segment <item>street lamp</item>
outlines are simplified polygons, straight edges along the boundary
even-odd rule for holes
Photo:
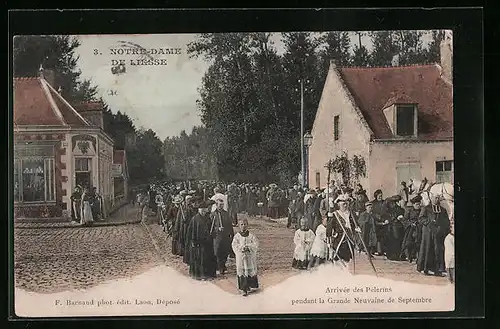
[[[302,168],[303,176],[303,186],[304,186],[308,185],[309,177],[309,148],[312,143],[313,137],[309,132],[305,134],[304,133],[303,140],[304,149],[306,156],[305,155],[304,167]]]
[[[305,80],[301,79],[297,82],[300,82],[300,95],[301,101],[300,99],[301,104],[300,113],[301,127],[300,131],[301,145],[301,160],[302,180],[302,187],[304,187],[306,182],[305,177],[305,148],[303,136],[304,136],[304,92],[305,90],[304,85],[304,81]],[[308,79],[306,82],[308,85],[310,82]]]

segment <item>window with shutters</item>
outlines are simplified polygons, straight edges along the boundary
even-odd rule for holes
[[[436,161],[436,183],[453,183],[453,161],[451,160],[448,160],[444,161]]]

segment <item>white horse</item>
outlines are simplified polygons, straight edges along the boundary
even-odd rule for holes
[[[450,221],[454,221],[454,188],[452,184],[448,183],[433,183],[426,180],[422,181],[417,180],[413,179],[413,184],[410,179],[408,187],[412,189],[412,192],[410,196],[410,199],[419,194],[422,198],[422,205],[426,206],[430,204],[433,197],[438,196],[440,201],[440,205],[446,210],[449,216]]]

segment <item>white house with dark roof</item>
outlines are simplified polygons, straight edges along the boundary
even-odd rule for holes
[[[398,193],[401,181],[426,178],[431,181],[453,183],[453,98],[451,76],[452,50],[450,37],[443,41],[441,48],[441,60],[445,65],[421,65],[397,67],[341,68],[332,63],[327,76],[311,134],[314,138],[309,149],[309,187],[327,186],[327,170],[325,166],[328,161],[345,151],[350,158],[355,155],[363,157],[366,164],[366,177],[359,179],[361,183],[371,196],[375,190],[380,189],[387,195]],[[337,180],[341,177],[333,175],[332,179]]]
[[[33,218],[41,219],[56,218],[69,218],[71,210],[70,197],[76,185],[96,187],[109,209],[113,200],[113,181],[111,175],[111,168],[113,161],[113,149],[114,141],[103,131],[103,127],[87,118],[85,112],[80,113],[60,95],[49,81],[53,75],[46,71],[41,72],[40,77],[15,78],[13,82],[14,166],[14,219]],[[80,105],[85,108],[88,103]]]

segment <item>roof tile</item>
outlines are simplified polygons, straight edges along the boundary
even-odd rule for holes
[[[13,117],[15,125],[38,125],[63,126],[67,125],[74,126],[88,126],[88,123],[79,116],[77,112],[63,101],[61,96],[52,88],[45,89],[42,84],[42,79],[38,78],[14,78],[14,100]],[[57,109],[54,108],[51,99],[55,102]],[[62,119],[58,114],[58,110],[62,114]]]
[[[452,85],[444,81],[440,75],[440,68],[436,65],[414,65],[416,66],[369,68],[339,68],[341,76],[368,124],[374,133],[376,139],[392,139],[393,135],[383,113],[383,109],[390,105],[400,102],[405,103],[417,103],[419,119],[419,139],[430,140],[453,138],[453,108]]]

